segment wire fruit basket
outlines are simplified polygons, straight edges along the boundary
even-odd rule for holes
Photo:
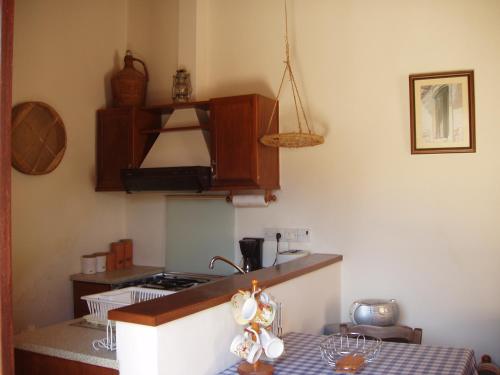
[[[88,322],[106,326],[106,338],[99,340],[94,340],[93,345],[94,349],[104,348],[110,350],[116,350],[116,337],[114,323],[107,318],[107,314],[111,310],[130,305],[151,300],[175,293],[171,291],[134,287],[119,289],[101,293],[84,296],[80,298],[86,301],[90,312],[85,318]]]
[[[320,349],[322,358],[332,369],[336,368],[337,361],[347,356],[362,356],[367,363],[374,361],[380,351],[382,344],[381,338],[366,336],[357,333],[343,334],[338,333],[329,336],[320,343]]]

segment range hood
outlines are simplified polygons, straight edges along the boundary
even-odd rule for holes
[[[203,102],[193,103],[177,104],[175,109],[170,112],[165,112],[165,108],[160,108],[162,128],[158,130],[153,144],[141,164],[140,168],[126,169],[121,169],[121,177],[124,188],[127,192],[154,191],[190,191],[199,193],[211,189],[211,173],[209,148],[210,140],[208,128],[208,102]]]
[[[121,170],[121,176],[124,187],[128,193],[140,191],[195,191],[199,193],[211,187],[211,167],[191,166],[189,167],[171,167],[149,168],[125,169]]]

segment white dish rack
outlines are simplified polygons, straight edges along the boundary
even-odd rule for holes
[[[85,318],[88,322],[96,324],[106,325],[106,330],[107,334],[105,338],[93,341],[93,346],[96,351],[100,348],[104,348],[110,350],[116,350],[116,342],[114,322],[107,319],[107,315],[109,311],[115,309],[134,304],[151,300],[175,293],[172,291],[134,287],[126,287],[128,288],[119,289],[106,292],[89,295],[80,298],[86,301],[90,312]]]

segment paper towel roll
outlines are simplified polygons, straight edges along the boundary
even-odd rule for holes
[[[262,195],[236,195],[232,197],[232,202],[234,207],[267,207],[268,203],[265,201],[265,197]]]

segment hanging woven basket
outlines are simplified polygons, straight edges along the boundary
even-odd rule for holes
[[[320,135],[295,132],[286,133],[268,134],[260,138],[261,143],[267,146],[274,147],[280,147],[295,148],[315,146],[324,143],[324,137]]]
[[[283,85],[287,76],[291,86],[298,126],[298,132],[294,132],[267,134],[260,138],[260,142],[266,146],[275,147],[297,148],[315,146],[324,143],[324,137],[320,135],[313,133],[309,125],[308,119],[306,115],[302,101],[292,68],[290,56],[290,50],[288,32],[288,28],[287,5],[285,0],[284,4],[285,6],[285,67],[283,72],[274,107],[269,120],[267,132],[270,128],[274,117],[276,113],[279,98],[282,91]],[[304,121],[307,132],[303,131],[301,117]]]

